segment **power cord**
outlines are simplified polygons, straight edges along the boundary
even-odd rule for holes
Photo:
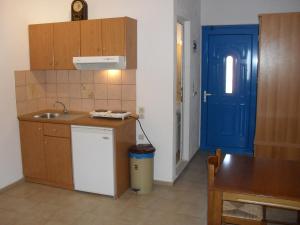
[[[129,116],[132,118],[136,119],[139,124],[140,127],[142,131],[148,142],[151,146],[153,146],[151,142],[145,132],[140,121],[137,117],[133,116]]]

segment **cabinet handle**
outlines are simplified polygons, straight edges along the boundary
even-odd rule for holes
[[[37,129],[40,131],[43,129],[40,127]]]

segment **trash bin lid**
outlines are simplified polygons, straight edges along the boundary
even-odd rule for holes
[[[155,151],[155,147],[154,149],[153,145],[149,144],[137,144],[139,145],[132,146],[129,150],[130,153],[139,154],[148,154],[156,152]]]

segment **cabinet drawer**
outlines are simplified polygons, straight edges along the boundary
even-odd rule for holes
[[[48,124],[44,124],[44,135],[50,136],[61,137],[70,137],[70,127],[69,125],[59,124],[54,124],[46,123]]]

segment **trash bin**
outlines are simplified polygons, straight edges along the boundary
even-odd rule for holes
[[[134,146],[130,148],[129,153],[130,161],[131,183],[131,188],[139,194],[146,194],[151,192],[152,191],[153,183],[153,163],[155,148],[150,144],[140,144]]]

